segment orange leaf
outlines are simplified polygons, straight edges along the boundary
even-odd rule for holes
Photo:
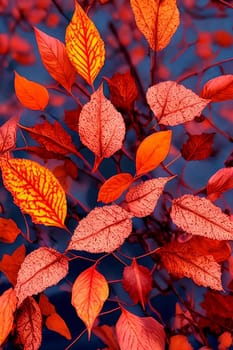
[[[88,336],[90,339],[91,332],[94,322],[96,318],[99,314],[102,308],[104,303],[108,299],[109,291],[108,284],[104,276],[96,270],[96,264],[81,273],[76,279],[73,285],[72,290],[72,299],[71,303],[75,308],[78,315],[86,325],[88,332]]]
[[[46,168],[33,161],[25,159],[11,159],[4,163],[1,168],[4,185],[11,193],[14,199],[15,204],[18,205],[23,212],[30,215],[34,223],[42,224],[50,226],[64,227],[64,222],[67,210],[65,193],[61,185],[51,172]]]
[[[96,156],[96,163],[94,168],[96,169],[103,158],[107,158],[111,156],[122,147],[123,140],[125,136],[125,124],[122,116],[115,108],[109,100],[103,95],[103,85],[101,85],[96,92],[92,93],[90,102],[84,105],[79,117],[79,132],[82,143],[90,149]]]
[[[115,205],[109,205],[111,206],[98,207],[94,208],[86,217],[80,221],[73,235],[69,244],[68,249],[82,250],[93,253],[107,252],[111,252],[118,248],[131,233],[132,229],[131,215],[125,210],[119,206]]]
[[[54,249],[43,247],[41,247],[28,254],[22,264],[18,273],[17,282],[15,289],[16,295],[18,298],[18,303],[21,304],[23,300],[27,297],[37,293],[44,291],[48,287],[55,285],[63,278],[65,277],[68,272],[68,259]]]
[[[1,261],[0,262],[0,269],[6,276],[9,281],[14,285],[16,284],[17,279],[17,275],[21,265],[25,258],[25,256],[26,250],[24,245],[22,245],[16,249],[11,255],[4,254]]]
[[[120,350],[120,349],[117,342],[116,336],[115,329],[113,326],[103,325],[101,326],[97,326],[93,329],[93,333],[98,337],[107,345],[109,350]]]
[[[192,195],[187,194],[175,200],[173,200],[172,204],[171,217],[175,224],[183,230],[190,234],[195,235],[202,236],[213,239],[222,240],[233,240],[233,223],[227,215],[221,211],[221,209],[213,204],[207,199]]]
[[[209,102],[209,100],[204,99],[195,94],[194,92],[177,83],[173,81],[165,81],[152,86],[147,91],[146,98],[147,96],[147,101],[155,116],[159,123],[160,124],[168,125],[173,126],[192,120],[201,114],[202,110],[206,107]]]
[[[16,298],[14,290],[11,288],[7,290],[0,296],[0,345],[2,345],[9,334],[13,326],[14,318],[14,313],[16,309]]]
[[[143,266],[138,264],[135,258],[134,257],[131,265],[124,268],[123,275],[123,280],[122,282],[125,289],[129,294],[133,301],[136,303],[140,302],[144,310],[145,310],[145,304],[152,289],[152,278],[151,273],[149,269]]]
[[[44,110],[48,104],[49,99],[49,95],[47,90],[45,87],[38,83],[29,80],[21,76],[17,73],[15,71],[15,89],[16,95],[20,102],[26,107],[33,110]]]
[[[92,85],[94,81],[100,70],[104,64],[105,57],[105,53],[104,44],[97,29],[94,24],[89,18],[80,5],[76,2],[75,6],[75,10],[72,18],[70,23],[66,29],[66,50],[69,58],[71,62],[76,69],[79,74],[86,80],[88,84]]]
[[[130,188],[126,196],[127,209],[136,217],[143,217],[151,214],[154,210],[159,198],[163,191],[165,184],[171,179],[167,177],[163,178],[160,178],[148,180],[140,183],[140,184]]]
[[[40,309],[37,303],[32,297],[28,297],[17,311],[16,320],[16,329],[18,337],[18,342],[23,345],[23,350],[38,350],[40,347],[42,339],[42,317]]]
[[[18,115],[17,117],[13,117],[11,118],[0,127],[0,153],[8,152],[9,151],[15,148],[16,138],[16,134],[17,124],[19,120],[19,119]]]
[[[69,330],[65,322],[57,313],[52,313],[54,314],[49,315],[46,320],[45,322],[48,329],[56,332],[63,336],[67,339],[69,340],[71,339],[71,335]]]
[[[155,168],[165,159],[168,154],[170,147],[171,139],[172,135],[172,131],[168,130],[169,131],[165,131],[157,132],[147,137],[142,141],[137,150],[136,157],[136,175],[139,176],[151,171]]]
[[[131,174],[127,173],[122,173],[115,175],[108,179],[101,187],[98,194],[98,201],[101,201],[105,203],[109,203],[119,198],[125,190],[129,187],[132,182],[133,178]]]
[[[178,350],[176,349],[183,350],[193,350],[193,348],[189,342],[186,336],[182,335],[175,335],[170,338],[169,350]]]
[[[13,243],[16,239],[18,235],[19,235],[21,231],[18,227],[16,223],[11,219],[0,217],[0,241],[7,243]]]
[[[39,305],[41,312],[44,316],[49,316],[56,312],[56,310],[55,306],[51,303],[50,302],[48,298],[45,294],[40,294]]]
[[[224,75],[216,77],[210,80],[206,83],[205,84],[202,90],[201,97],[207,99],[209,99],[214,102],[219,102],[233,99],[233,75]]]
[[[207,187],[207,193],[208,197],[211,201],[215,201],[222,193],[233,188],[233,169],[232,167],[230,168],[224,168],[220,169],[208,180]]]
[[[139,29],[145,37],[148,43],[153,50],[158,51],[164,49],[169,43],[174,34],[175,33],[180,22],[179,15],[179,11],[176,4],[176,0],[148,0],[144,1],[136,0],[131,0],[130,2],[135,18],[136,23]]]
[[[164,350],[165,346],[165,334],[163,326],[157,321],[151,317],[140,317],[133,314],[122,308],[122,313],[116,324],[116,329],[117,337],[121,350],[137,349],[144,350],[153,349],[160,350]]]
[[[57,81],[66,89],[70,92],[73,84],[75,80],[76,73],[72,65],[69,60],[66,52],[65,45],[59,40],[47,34],[36,28],[34,28],[38,47],[42,61],[45,67],[51,76]]]

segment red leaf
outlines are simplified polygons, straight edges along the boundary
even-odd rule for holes
[[[208,181],[207,186],[207,193],[208,197],[211,201],[215,201],[222,193],[233,188],[233,168],[222,168],[217,171]]]
[[[66,124],[70,129],[75,131],[78,132],[79,114],[80,116],[81,109],[79,106],[77,109],[71,110],[65,110],[65,119],[64,119]]]
[[[206,99],[209,99],[214,102],[219,102],[233,99],[233,75],[223,75],[218,77],[217,77],[210,80],[206,83],[205,84],[202,91],[201,96]]]
[[[25,258],[25,256],[26,250],[24,245],[22,245],[16,249],[11,255],[4,254],[1,261],[0,262],[0,269],[6,276],[9,281],[14,285],[16,284],[17,280],[17,275],[21,265]]]
[[[19,119],[18,115],[17,117],[13,117],[11,118],[0,127],[0,153],[8,152],[9,151],[15,148],[16,138],[16,132],[17,126]]]
[[[82,250],[94,253],[107,252],[111,252],[118,248],[131,233],[132,229],[131,215],[127,211],[116,205],[109,205],[111,206],[98,207],[94,208],[86,217],[80,221],[73,235],[69,244],[68,249]]]
[[[33,110],[44,110],[48,104],[49,99],[49,95],[47,90],[45,87],[38,83],[29,80],[21,76],[17,73],[15,71],[15,89],[16,95],[20,102],[26,107]]]
[[[120,350],[120,348],[119,348],[116,336],[115,328],[112,325],[111,327],[107,325],[101,325],[103,326],[98,326],[93,329],[93,333],[98,337],[107,345],[109,350]]]
[[[51,76],[57,81],[66,89],[70,92],[73,84],[75,80],[76,74],[75,70],[69,60],[66,52],[65,45],[59,40],[47,34],[36,28],[34,28],[38,47],[42,61],[45,67]]]
[[[18,274],[16,287],[15,288],[16,295],[18,298],[18,303],[21,304],[23,300],[27,297],[37,293],[44,291],[48,287],[55,285],[63,278],[65,277],[68,272],[68,259],[54,249],[43,247],[41,247],[27,255],[23,263],[22,264]]]
[[[203,133],[200,135],[189,135],[189,138],[186,143],[182,145],[181,153],[184,159],[188,161],[197,160],[203,160],[207,158],[211,155],[212,149],[213,140],[215,135],[215,133]]]
[[[41,312],[44,316],[48,316],[54,313],[56,313],[56,309],[54,305],[51,303],[50,302],[48,298],[45,294],[41,294],[40,297],[39,301],[39,305]]]
[[[165,346],[165,334],[163,326],[157,321],[151,317],[140,317],[133,314],[122,308],[122,313],[116,324],[116,329],[117,337],[121,350],[137,349],[144,350],[153,349],[160,350],[164,350]]]
[[[233,223],[228,216],[221,211],[221,209],[213,204],[207,199],[192,195],[187,194],[175,200],[173,200],[172,204],[171,217],[175,224],[183,230],[190,234],[195,235],[202,236],[213,239],[222,240],[233,240]]]
[[[40,309],[37,303],[32,297],[27,297],[29,298],[25,299],[20,308],[18,309],[16,319],[16,328],[18,336],[18,342],[23,345],[23,350],[38,350],[40,347],[42,339],[42,317]]]
[[[109,203],[119,198],[125,190],[129,187],[133,180],[133,178],[131,174],[127,173],[122,173],[115,175],[110,178],[106,181],[104,183],[101,187],[98,194],[98,201],[101,201],[105,203]]]
[[[63,336],[67,339],[69,340],[72,338],[69,330],[65,322],[62,317],[58,314],[56,313],[52,313],[54,314],[49,315],[46,320],[45,322],[48,329],[54,331]]]
[[[125,124],[122,116],[115,108],[109,100],[103,95],[103,85],[101,85],[96,92],[91,95],[91,101],[85,104],[80,114],[79,121],[79,132],[82,143],[90,149],[96,156],[96,162],[93,170],[97,169],[101,161],[105,158],[111,157],[112,155],[122,147],[123,140],[125,136]]]
[[[14,320],[14,313],[16,309],[16,300],[15,291],[11,288],[7,290],[0,296],[0,345],[2,345],[12,329]]]
[[[127,208],[134,216],[139,217],[143,217],[149,215],[153,212],[159,198],[163,191],[165,184],[171,179],[167,177],[165,178],[160,178],[148,180],[137,185],[129,189],[128,193],[126,194],[126,198]]]
[[[16,239],[18,235],[19,235],[21,231],[15,222],[11,219],[0,217],[0,241],[7,243],[13,243]]]
[[[189,342],[187,337],[183,335],[175,335],[170,338],[169,350],[178,350],[176,349],[183,350],[193,350],[193,348]]]
[[[173,81],[165,81],[167,82],[162,82],[153,86],[148,89],[146,94],[148,103],[154,113],[156,118],[160,124],[168,125],[173,126],[192,120],[196,117],[200,115],[202,111],[207,105],[209,101],[201,98],[192,91],[177,83]]]
[[[144,310],[145,310],[145,304],[152,289],[152,278],[151,273],[149,269],[143,266],[138,264],[135,258],[134,258],[131,265],[124,268],[123,275],[123,279],[122,283],[124,288],[128,292],[134,303],[136,303],[140,302]]]

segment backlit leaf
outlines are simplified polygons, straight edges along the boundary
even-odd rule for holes
[[[0,217],[0,241],[7,243],[13,243],[16,239],[18,235],[19,235],[21,231],[18,227],[16,223],[11,219]]]
[[[86,217],[80,221],[73,235],[69,244],[68,249],[82,250],[94,253],[107,252],[111,252],[121,246],[126,238],[130,235],[132,228],[131,215],[125,210],[119,206],[115,205],[109,205],[111,206],[98,207],[94,208]]]
[[[53,315],[51,314],[56,313],[56,309],[54,305],[49,301],[48,297],[44,294],[40,294],[39,305],[42,315],[46,316]]]
[[[171,217],[175,224],[183,230],[190,234],[195,235],[202,236],[213,239],[222,240],[233,240],[233,223],[227,215],[223,213],[221,209],[213,204],[209,200],[205,198],[201,198],[197,196],[187,194],[177,199],[173,200],[172,204]]]
[[[217,263],[212,255],[202,255],[202,252],[193,249],[192,242],[180,243],[174,241],[160,249],[158,253],[161,257],[163,263],[168,272],[180,278],[187,277],[192,279],[196,284],[200,286],[209,287],[216,290],[223,290],[221,279],[221,266]]]
[[[164,178],[160,178],[148,180],[130,188],[126,196],[127,209],[136,217],[143,217],[151,214],[154,210],[158,200],[163,191],[165,185],[170,178],[166,177]]]
[[[27,297],[37,293],[44,291],[48,287],[55,285],[62,279],[65,277],[68,272],[68,259],[61,254],[55,250],[50,248],[45,247],[41,247],[28,254],[22,264],[18,274],[16,287],[15,288],[16,296],[18,297],[19,305]]]
[[[104,64],[105,57],[105,53],[104,44],[97,29],[94,24],[83,10],[81,6],[76,1],[75,6],[75,10],[72,18],[66,30],[66,50],[69,58],[71,62],[76,69],[79,74],[86,80],[88,84],[92,85],[94,81],[100,70]]]
[[[201,98],[192,91],[181,85],[173,81],[165,81],[152,86],[148,89],[146,95],[147,101],[155,116],[159,123],[160,124],[168,125],[173,126],[192,120],[201,114],[202,110],[206,107],[210,100],[208,100]]]
[[[176,0],[148,0],[144,1],[136,0],[131,0],[131,5],[135,18],[136,23],[140,31],[142,32],[150,46],[153,50],[158,51],[164,49],[169,43],[174,34],[175,33],[180,22],[179,15],[179,11],[176,4]]]
[[[107,345],[109,350],[120,350],[116,337],[115,327],[106,325],[100,325],[102,326],[97,326],[94,328],[93,329],[93,333],[103,341],[103,343]]]
[[[1,168],[4,185],[8,191],[10,191],[14,199],[15,204],[18,205],[23,212],[30,215],[34,223],[42,224],[50,226],[64,227],[64,222],[67,210],[65,193],[58,181],[48,169],[33,161],[26,159],[11,159],[4,163]]]
[[[14,320],[14,313],[16,309],[16,300],[15,291],[11,288],[7,290],[0,296],[0,345],[2,345],[12,329]]]
[[[17,280],[17,275],[21,265],[25,258],[26,250],[24,245],[22,245],[16,249],[11,255],[5,254],[3,256],[1,261],[0,262],[0,271],[2,271],[6,276],[9,281],[14,285],[16,284]]]
[[[17,124],[19,120],[19,119],[18,115],[17,117],[13,117],[11,118],[3,124],[0,128],[0,153],[8,152],[9,151],[14,149],[15,148],[16,138],[16,134]]]
[[[183,350],[193,350],[193,348],[189,342],[187,337],[183,335],[175,335],[170,338],[169,349],[170,350],[178,350],[176,349]]]
[[[45,322],[46,326],[49,330],[54,331],[65,337],[65,338],[69,340],[72,338],[69,330],[65,322],[62,317],[58,314],[56,313],[52,313],[54,314],[49,315],[46,320]]]
[[[207,187],[207,191],[208,199],[212,200],[213,201],[217,199],[224,192],[233,188],[233,169],[232,167],[230,168],[224,168],[220,169],[208,180]]]
[[[40,347],[42,339],[42,317],[40,309],[37,303],[32,297],[27,297],[29,298],[25,299],[21,306],[17,311],[16,322],[16,328],[18,336],[18,342],[23,345],[23,350],[38,350]]]
[[[135,258],[134,258],[131,265],[124,268],[123,275],[123,279],[122,283],[124,288],[129,294],[133,301],[136,303],[140,302],[144,310],[145,308],[145,304],[152,289],[152,276],[150,271],[148,268],[138,264]]]
[[[125,135],[125,124],[122,116],[115,108],[109,100],[103,95],[103,85],[101,85],[96,92],[92,93],[90,102],[84,105],[79,117],[79,132],[82,143],[90,149],[96,156],[96,160],[94,168],[94,171],[103,159],[110,157],[121,148]]]
[[[17,73],[15,71],[15,82],[14,80],[15,88],[15,92],[17,97],[22,104],[23,105],[28,108],[34,110],[44,110],[48,104],[49,99],[49,95],[47,90],[45,87],[38,83],[29,80],[21,76]]]
[[[186,143],[182,145],[181,153],[184,159],[188,161],[198,160],[202,160],[207,158],[211,155],[212,151],[213,140],[215,135],[215,133],[203,133],[199,135],[189,135],[189,137]]]
[[[137,150],[136,157],[136,175],[138,176],[144,174],[153,170],[165,159],[168,154],[170,147],[172,135],[172,131],[168,130],[169,131],[163,131],[154,133],[143,140],[139,146]]]
[[[133,178],[131,174],[127,173],[122,173],[115,175],[110,178],[106,181],[104,183],[101,187],[98,194],[98,201],[101,201],[105,203],[109,203],[119,198],[125,190],[129,187],[133,180]]]
[[[81,273],[76,279],[73,285],[72,290],[72,298],[71,302],[75,309],[78,315],[86,325],[88,332],[88,336],[90,339],[91,332],[94,322],[96,318],[99,314],[102,308],[104,303],[108,299],[109,291],[108,284],[104,276],[96,270],[96,264]]]
[[[117,337],[121,350],[127,350],[131,349],[144,350],[153,349],[160,350],[164,350],[165,346],[165,334],[163,326],[157,321],[151,317],[140,317],[133,314],[122,308],[122,313],[116,324],[116,329]]]
[[[224,101],[233,99],[233,75],[223,75],[217,77],[210,80],[204,85],[201,95],[202,98],[210,99],[211,101],[216,102]]]
[[[70,62],[67,55],[65,45],[59,40],[47,34],[36,28],[34,28],[38,47],[42,61],[45,67],[51,76],[57,81],[66,89],[71,92],[71,88],[75,80],[76,73],[74,68]]]

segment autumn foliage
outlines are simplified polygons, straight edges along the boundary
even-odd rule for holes
[[[230,349],[232,345],[233,323],[233,262],[231,252],[233,236],[233,159],[232,142],[233,58],[227,55],[233,43],[232,35],[226,29],[207,32],[202,29],[202,21],[232,21],[232,5],[226,1],[206,1],[203,9],[200,1],[184,0],[112,0],[86,1],[31,0],[0,3],[0,12],[6,19],[7,32],[0,34],[0,63],[2,74],[11,80],[11,96],[4,94],[0,108],[0,165],[2,182],[0,202],[0,261],[1,283],[0,306],[0,349],[53,349],[51,342],[55,339],[56,349],[155,350]]]

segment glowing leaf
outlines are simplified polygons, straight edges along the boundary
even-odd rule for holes
[[[0,296],[0,345],[2,345],[9,334],[13,326],[14,318],[14,313],[16,309],[16,298],[14,290],[11,288],[7,290]]]
[[[8,152],[9,151],[15,148],[16,138],[16,134],[17,124],[19,120],[19,119],[18,115],[17,117],[13,117],[11,118],[0,127],[0,153]]]
[[[171,139],[172,135],[172,131],[168,130],[169,131],[165,131],[157,132],[147,137],[142,141],[137,150],[136,157],[136,175],[138,176],[143,174],[149,172],[155,168],[165,159],[168,154],[170,147]]]
[[[122,116],[115,108],[109,100],[103,95],[103,86],[101,85],[96,92],[92,93],[90,102],[84,105],[79,117],[79,132],[82,143],[90,149],[96,156],[95,170],[103,159],[111,156],[122,147],[123,140],[125,136],[125,124]]]
[[[50,171],[46,168],[33,161],[25,159],[11,159],[4,163],[1,168],[4,185],[11,193],[14,199],[15,204],[18,205],[23,212],[30,215],[34,223],[42,224],[50,226],[64,227],[64,222],[67,210],[65,193],[58,181]]]
[[[66,50],[69,58],[72,64],[76,69],[79,74],[86,80],[88,84],[92,85],[95,79],[98,74],[104,63],[105,57],[105,53],[104,44],[97,29],[94,24],[89,18],[80,5],[76,1],[75,7],[75,11],[73,15],[72,19],[66,30]]]
[[[175,335],[170,338],[169,350],[178,350],[176,349],[183,350],[193,350],[193,348],[189,342],[186,336],[182,335]]]
[[[166,177],[167,178],[160,178],[148,180],[140,183],[140,184],[130,188],[126,196],[127,209],[136,217],[143,217],[149,215],[153,212],[159,198],[163,191],[165,185],[170,178]]]
[[[24,245],[22,245],[16,249],[11,255],[4,254],[1,261],[0,262],[0,271],[2,271],[6,276],[9,281],[14,285],[16,284],[17,279],[17,275],[21,265],[25,257],[26,250]]]
[[[121,350],[137,349],[144,350],[153,349],[160,350],[164,350],[165,346],[165,334],[163,326],[157,321],[151,317],[140,317],[133,314],[122,308],[122,313],[116,324],[116,329],[117,337]]]
[[[181,85],[173,81],[165,81],[152,86],[147,91],[146,98],[147,96],[147,101],[155,116],[159,123],[161,124],[173,126],[192,120],[201,114],[202,110],[206,107],[210,100],[202,99],[192,91]]]
[[[18,227],[16,223],[11,219],[0,217],[0,241],[7,243],[13,243],[16,239],[18,235],[19,235],[21,231]]]
[[[217,290],[223,290],[221,279],[221,266],[217,263],[212,255],[202,255],[202,253],[197,250],[193,250],[192,243],[189,241],[185,243],[172,242],[159,250],[158,252],[161,256],[162,261],[164,265],[168,272],[180,278],[187,277],[192,279],[198,285],[211,288]]]
[[[42,339],[42,317],[40,309],[37,303],[32,297],[28,297],[17,311],[16,320],[16,328],[18,336],[18,342],[23,345],[23,350],[38,350],[40,347]]]
[[[167,46],[176,31],[178,26],[180,22],[179,17],[179,11],[176,4],[176,0],[148,0],[144,1],[136,0],[131,0],[131,6],[135,17],[136,23],[139,29],[143,34],[148,42],[150,46],[153,50],[157,51],[161,50]]]
[[[104,276],[96,270],[96,264],[81,273],[76,279],[73,285],[72,290],[72,299],[71,303],[75,308],[78,315],[82,320],[85,324],[87,328],[89,339],[94,322],[96,318],[99,314],[102,308],[105,301],[107,300],[109,292],[108,284]]]
[[[123,280],[122,282],[125,289],[129,294],[135,304],[136,303],[140,302],[144,310],[145,308],[145,304],[152,289],[152,277],[149,269],[143,266],[138,264],[135,258],[134,258],[131,265],[124,268],[123,275]]]
[[[171,217],[175,224],[183,230],[193,235],[203,236],[208,238],[220,240],[232,240],[233,236],[233,223],[227,215],[222,212],[220,208],[211,203],[208,199],[192,195],[187,194],[175,200],[173,200],[171,213]]]
[[[233,341],[232,336],[230,332],[225,332],[221,334],[218,338],[219,345],[218,348],[220,350],[228,350],[230,346],[231,346]]]
[[[19,305],[27,297],[37,293],[44,291],[48,287],[55,285],[63,278],[65,277],[68,272],[68,259],[54,249],[43,247],[41,247],[28,254],[22,264],[20,269],[18,273],[17,282],[15,289],[16,295],[18,297]]]
[[[131,215],[127,211],[116,205],[109,205],[111,206],[98,207],[94,208],[86,217],[80,221],[71,239],[68,249],[82,250],[94,253],[107,252],[111,252],[118,248],[130,234],[132,229]]]
[[[117,342],[115,329],[113,326],[103,325],[102,326],[98,326],[93,329],[93,333],[98,337],[107,345],[109,350],[120,350],[120,349]]]
[[[71,88],[75,80],[76,73],[72,65],[69,60],[66,52],[65,45],[59,40],[47,34],[36,28],[34,28],[38,47],[42,61],[45,67],[51,76],[57,81],[66,89],[71,92]]]
[[[212,151],[213,140],[215,135],[215,133],[203,133],[199,135],[189,135],[189,137],[186,143],[182,145],[181,153],[184,159],[188,161],[198,160],[202,160],[207,158],[211,155]]]
[[[115,175],[108,179],[101,187],[98,194],[98,201],[101,201],[105,203],[109,203],[119,198],[125,190],[129,187],[132,182],[133,178],[131,174],[127,173],[122,173]]]
[[[64,320],[56,313],[52,313],[54,314],[49,315],[46,320],[45,322],[48,329],[56,332],[63,336],[67,339],[69,340],[71,339],[71,335],[69,330]]]
[[[45,87],[38,83],[29,80],[21,76],[17,73],[15,71],[15,89],[16,95],[20,102],[26,107],[33,110],[44,110],[48,104],[49,99],[49,95],[47,90]]]
[[[201,95],[202,98],[209,99],[214,102],[217,102],[229,100],[233,99],[233,75],[223,75],[217,77],[210,80],[204,85]]]
[[[224,168],[220,169],[208,180],[207,187],[207,191],[208,199],[212,200],[213,201],[217,199],[222,193],[233,188],[233,169],[232,167],[230,168]]]

